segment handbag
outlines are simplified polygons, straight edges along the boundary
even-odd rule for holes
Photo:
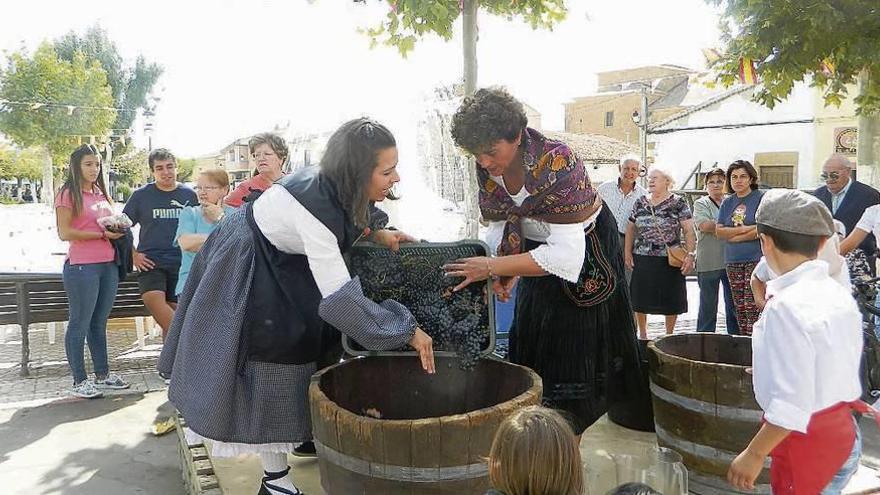
[[[686,257],[688,253],[686,249],[680,246],[667,246],[667,254],[668,264],[673,267],[679,268],[683,266]]]

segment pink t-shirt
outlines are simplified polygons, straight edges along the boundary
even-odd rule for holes
[[[243,182],[230,193],[224,200],[224,204],[237,208],[243,204],[243,198],[252,193],[251,189],[260,191],[264,191],[272,186],[272,182],[265,178],[262,174],[259,174]]]
[[[100,233],[104,230],[97,222],[98,218],[114,214],[111,205],[100,191],[95,190],[94,192],[83,191],[83,203],[81,213],[71,219],[71,227],[77,230]],[[71,265],[110,262],[115,259],[115,251],[110,241],[103,239],[91,239],[89,240],[74,240],[69,242],[68,259]],[[73,211],[73,200],[68,190],[65,189],[56,196],[55,203],[56,208],[67,208]]]

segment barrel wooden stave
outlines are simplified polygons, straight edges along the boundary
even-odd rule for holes
[[[751,376],[744,371],[751,362],[750,342],[747,338],[710,334],[686,334],[665,337],[650,344],[651,382],[656,426],[660,445],[672,448],[680,453],[695,482],[691,484],[692,492],[699,493],[735,492],[725,479],[730,462],[745,448],[760,426],[761,411],[754,398]],[[765,469],[756,482],[762,486],[758,493],[769,493],[769,472]],[[715,363],[708,361],[714,359],[722,362]]]
[[[483,360],[484,372],[457,383],[432,383],[425,381],[438,378],[414,375],[400,376],[399,371],[411,366],[421,374],[417,361],[406,362],[406,358],[396,357],[383,359],[369,358],[350,361],[315,374],[309,389],[313,419],[313,426],[324,488],[330,494],[365,493],[398,494],[467,493],[482,494],[488,487],[485,462],[497,427],[512,411],[541,402],[541,380],[534,372],[522,367],[492,360]],[[357,409],[358,400],[372,405],[381,394],[371,395],[354,390],[332,371],[340,366],[350,366],[349,374],[362,375],[385,372],[390,386],[384,388],[406,393],[395,394],[408,400],[418,399],[437,391],[442,400],[426,399],[424,403],[391,408],[396,415],[411,416],[431,407],[445,412],[486,404],[486,393],[499,395],[519,393],[501,403],[463,413],[413,419],[376,419],[355,414],[327,396],[336,394],[347,407]],[[410,388],[413,379],[419,387],[430,387],[430,393],[414,394]],[[455,382],[456,373],[452,372],[445,379]]]

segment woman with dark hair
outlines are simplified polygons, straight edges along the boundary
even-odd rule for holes
[[[130,386],[117,375],[109,372],[106,335],[106,325],[118,288],[119,274],[115,259],[115,249],[110,241],[126,235],[106,230],[97,222],[99,218],[114,215],[103,177],[101,157],[95,146],[86,144],[79,147],[71,154],[66,179],[55,200],[57,228],[60,239],[69,242],[69,251],[63,270],[63,281],[69,304],[68,326],[65,335],[65,350],[74,380],[72,395],[85,398],[96,398],[102,395],[101,389],[124,389]],[[95,382],[88,380],[84,360],[84,345],[87,340],[95,374]]]
[[[718,239],[726,241],[724,255],[726,270],[734,303],[739,332],[744,335],[752,335],[752,325],[758,320],[760,311],[755,302],[750,283],[751,275],[762,256],[755,218],[755,214],[762,198],[763,194],[758,188],[758,173],[750,162],[743,160],[737,160],[730,164],[726,172],[727,188],[734,193],[723,200],[719,208],[715,234]]]
[[[399,179],[396,169],[398,158],[395,139],[385,126],[364,117],[344,123],[329,139],[320,167],[308,167],[282,178],[251,203],[226,216],[208,238],[192,266],[158,365],[160,372],[171,375],[169,398],[186,419],[193,438],[210,438],[214,456],[232,456],[247,452],[260,454],[265,472],[260,494],[300,494],[288,474],[287,453],[294,451],[294,443],[312,440],[307,388],[322,355],[339,340],[338,328],[368,349],[387,350],[410,345],[419,352],[424,371],[434,373],[432,339],[423,332],[407,309],[391,299],[378,304],[364,297],[359,279],[350,277],[342,255],[364,235],[393,249],[412,239],[401,232],[383,229],[387,219],[373,204],[391,197],[391,189]]]
[[[457,145],[474,155],[478,164],[479,200],[482,217],[489,222],[489,242],[498,256],[467,258],[446,266],[446,275],[465,278],[456,291],[476,281],[491,279],[496,295],[505,300],[519,277],[523,277],[517,290],[516,308],[510,343],[510,361],[535,369],[544,381],[544,404],[564,412],[577,436],[604,414],[609,405],[626,401],[640,393],[648,393],[641,384],[636,340],[618,232],[613,214],[599,201],[583,163],[565,143],[549,139],[528,126],[522,104],[502,88],[481,89],[464,101],[453,118],[452,133]]]
[[[283,169],[289,155],[289,149],[283,138],[275,134],[269,133],[261,133],[252,137],[248,143],[249,151],[256,164],[255,175],[241,183],[224,199],[225,204],[234,207],[240,207],[243,202],[249,201],[256,197],[253,193],[258,193],[266,190],[277,180],[286,174]]]

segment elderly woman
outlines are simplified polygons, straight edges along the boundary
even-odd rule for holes
[[[456,144],[475,156],[478,164],[479,202],[483,218],[489,222],[489,237],[497,244],[496,257],[471,257],[445,266],[447,275],[464,278],[457,290],[477,281],[491,279],[496,293],[504,300],[518,277],[523,277],[517,291],[516,308],[510,342],[510,361],[533,368],[543,379],[545,404],[565,412],[577,436],[604,414],[610,403],[617,404],[645,392],[639,382],[639,362],[615,218],[598,198],[583,163],[565,143],[553,140],[528,127],[523,105],[501,88],[481,89],[466,99],[453,117],[452,134]]]
[[[370,239],[393,248],[410,238],[400,232],[382,229],[387,218],[372,205],[391,196],[390,190],[399,179],[396,169],[398,156],[395,139],[385,126],[363,117],[343,124],[330,138],[319,168],[310,167],[283,178],[251,203],[228,215],[208,238],[194,262],[160,359],[159,370],[171,374],[169,398],[187,420],[193,439],[210,438],[214,456],[233,456],[247,452],[260,454],[265,472],[260,490],[261,495],[300,494],[288,474],[287,455],[296,443],[312,439],[307,390],[318,359],[339,334],[324,321],[371,349],[396,349],[408,343],[420,353],[423,368],[433,374],[434,366],[431,338],[419,329],[409,310],[391,299],[378,304],[364,297],[359,279],[350,277],[342,255],[371,227]]]
[[[675,181],[668,171],[654,165],[648,175],[648,195],[639,198],[634,205],[625,236],[625,262],[633,271],[630,293],[641,339],[647,339],[647,314],[665,315],[666,334],[672,334],[679,314],[687,312],[687,297],[685,277],[694,267],[695,236],[691,211],[687,203],[682,197],[671,192]],[[684,249],[682,249],[682,229],[684,233]]]
[[[234,207],[240,207],[242,203],[251,200],[254,194],[264,191],[284,175],[283,167],[289,155],[289,149],[283,138],[271,133],[262,133],[254,136],[250,139],[248,144],[251,155],[256,163],[256,175],[238,185],[223,201],[228,205]]]
[[[750,283],[751,275],[762,256],[755,219],[755,215],[763,194],[758,188],[758,173],[749,161],[737,160],[730,164],[726,172],[727,186],[728,190],[733,192],[720,204],[715,232],[718,238],[725,241],[725,263],[735,307],[739,332],[744,335],[752,335],[752,325],[758,320],[760,310],[755,302]]]
[[[223,199],[229,192],[229,177],[225,170],[218,168],[204,170],[198,174],[196,189],[199,205],[185,207],[181,210],[174,242],[181,250],[181,264],[175,294],[179,296],[183,290],[191,267],[197,253],[202,247],[210,234],[225,215],[235,210],[231,207],[223,205]]]

